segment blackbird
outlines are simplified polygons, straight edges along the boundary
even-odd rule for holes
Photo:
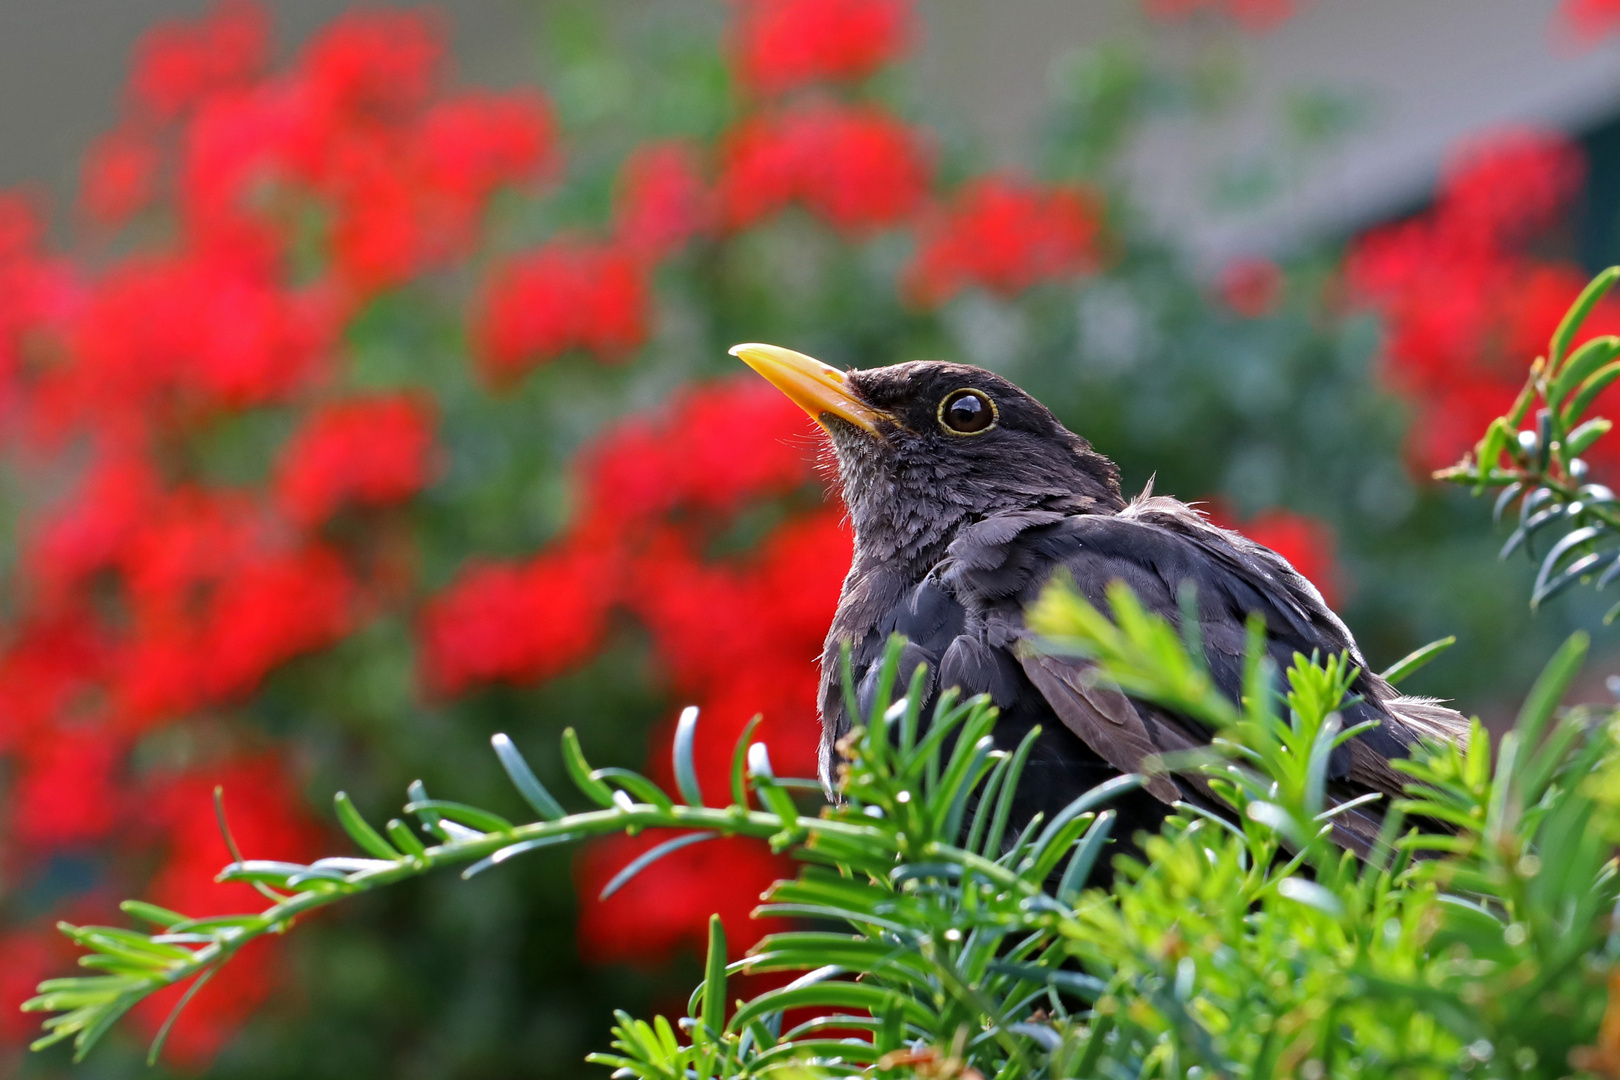
[[[903,685],[918,663],[927,664],[925,717],[942,688],[988,694],[1001,713],[994,733],[998,746],[1015,746],[1035,724],[1041,725],[1013,807],[1020,818],[1053,813],[1098,783],[1141,768],[1147,756],[1207,745],[1211,731],[1184,716],[1124,695],[1087,676],[1088,661],[1031,651],[1022,613],[1056,572],[1067,571],[1079,593],[1106,611],[1105,589],[1115,580],[1127,583],[1146,607],[1180,625],[1182,588],[1191,583],[1209,671],[1219,688],[1235,701],[1240,695],[1248,618],[1262,618],[1268,652],[1285,671],[1295,654],[1345,654],[1361,670],[1351,689],[1360,698],[1343,710],[1345,727],[1373,720],[1374,727],[1340,745],[1329,765],[1329,793],[1337,804],[1370,792],[1396,796],[1403,782],[1389,759],[1405,756],[1420,738],[1459,739],[1467,729],[1463,716],[1430,700],[1404,696],[1368,669],[1350,632],[1314,587],[1281,556],[1237,533],[1214,526],[1194,507],[1148,490],[1128,501],[1122,494],[1118,467],[1011,382],[987,370],[956,363],[922,361],[844,372],[782,347],[745,343],[730,350],[812,415],[829,435],[855,540],[854,555],[820,662],[821,777],[830,786],[840,738],[851,728],[842,690],[840,651],[848,647],[860,708],[869,709],[886,641],[895,632],[908,638],[899,673]],[[1155,829],[1176,800],[1215,805],[1201,777],[1158,772],[1116,805],[1126,829]],[[1336,815],[1335,839],[1358,854],[1371,850],[1381,820],[1376,801]]]

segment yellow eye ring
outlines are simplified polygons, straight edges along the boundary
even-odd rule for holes
[[[999,419],[999,411],[993,399],[981,391],[971,388],[962,388],[952,391],[941,399],[937,412],[937,420],[942,429],[953,435],[960,436],[980,435],[995,427]]]

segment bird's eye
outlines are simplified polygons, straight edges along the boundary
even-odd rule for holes
[[[964,388],[953,391],[943,398],[938,410],[938,418],[941,425],[953,434],[966,435],[980,434],[995,425],[998,417],[998,411],[993,401],[985,394],[975,389]]]

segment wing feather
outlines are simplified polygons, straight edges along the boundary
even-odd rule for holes
[[[1144,760],[1169,750],[1191,750],[1198,744],[1179,736],[1169,736],[1169,729],[1163,729],[1158,743],[1132,702],[1120,690],[1086,678],[1096,673],[1093,665],[1061,659],[1025,650],[1020,657],[1021,667],[1064,725],[1107,762],[1123,773],[1137,772],[1147,776],[1146,789],[1162,802],[1172,803],[1183,797],[1179,786],[1161,770],[1150,768]]]

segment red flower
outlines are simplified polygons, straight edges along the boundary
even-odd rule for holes
[[[819,440],[812,423],[788,399],[758,379],[741,378],[685,390],[656,415],[632,417],[604,433],[580,455],[579,473],[587,495],[578,528],[581,535],[604,538],[644,532],[680,505],[727,516],[751,501],[784,496],[802,487],[814,477],[810,450]]]
[[[1555,26],[1583,45],[1592,45],[1620,30],[1620,0],[1562,0],[1555,17]]]
[[[907,288],[921,303],[938,304],[971,284],[1005,295],[1014,295],[1041,281],[1059,279],[1088,271],[1096,266],[1101,207],[1095,194],[1076,187],[1045,188],[1012,176],[990,176],[971,182],[956,197],[952,205],[924,230],[917,253],[906,273]]]
[[[16,189],[0,191],[0,260],[8,261],[34,255],[45,231],[41,207],[32,192]]]
[[[386,138],[356,138],[343,141],[332,150],[331,176],[325,179],[336,209],[330,232],[333,260],[341,277],[362,296],[405,282],[428,262],[436,245],[412,178],[403,171],[402,153]]]
[[[336,113],[381,118],[395,117],[422,106],[437,87],[440,63],[444,53],[444,34],[435,16],[428,12],[370,11],[346,13],[324,30],[307,47],[299,65],[316,100]]]
[[[931,169],[918,133],[888,113],[874,107],[821,104],[752,117],[730,131],[723,146],[719,196],[724,223],[734,230],[752,225],[797,201],[841,230],[857,234],[896,223],[916,210],[925,196]]]
[[[123,729],[137,733],[200,708],[204,703],[204,661],[199,651],[202,647],[200,636],[190,621],[175,621],[140,627],[133,638],[122,646],[110,667],[113,686],[113,704]]]
[[[136,45],[129,90],[136,102],[160,118],[170,118],[198,104],[205,97],[246,81],[260,70],[269,51],[269,21],[262,7],[247,0],[223,0],[199,20],[165,22],[147,32]]]
[[[434,189],[468,205],[481,204],[498,186],[535,179],[552,162],[554,126],[546,100],[530,90],[504,94],[474,91],[434,105],[424,116],[416,140],[425,181]]]
[[[475,312],[469,334],[487,375],[494,382],[509,382],[532,367],[577,348],[592,352],[598,359],[612,363],[640,346],[646,337],[650,295],[645,269],[637,259],[617,247],[561,239],[498,265],[491,273]]]
[[[147,520],[158,500],[157,478],[150,464],[139,456],[116,453],[95,462],[80,483],[78,494],[46,520],[30,541],[25,559],[41,586],[47,603],[54,606],[73,588],[94,573],[112,565],[130,539]]]
[[[23,1002],[35,996],[38,983],[58,973],[70,959],[72,951],[65,939],[52,925],[34,928],[11,930],[0,934],[0,955],[6,959],[0,966],[0,1044],[25,1043],[37,1034],[38,1015],[19,1011]]]
[[[1470,237],[1494,240],[1519,238],[1554,224],[1581,190],[1586,174],[1584,157],[1579,147],[1563,135],[1530,129],[1513,128],[1497,130],[1464,142],[1449,155],[1439,194],[1439,216],[1442,226]]]
[[[366,13],[347,15],[310,42],[294,69],[279,79],[208,97],[182,135],[184,154],[178,178],[190,241],[216,255],[223,252],[260,268],[273,268],[288,241],[287,214],[312,197],[325,221],[339,280],[359,298],[399,284],[420,271],[468,250],[487,200],[500,185],[534,180],[551,163],[553,131],[548,109],[536,93],[472,92],[429,106],[442,63],[442,37],[433,19],[424,13]]]
[[[283,528],[244,495],[183,489],[167,495],[148,509],[141,524],[120,546],[117,558],[130,627],[111,664],[111,695],[122,723],[134,730],[252,690],[270,669],[297,655],[329,646],[353,627],[357,588],[345,564],[332,550],[318,546],[293,548]]]
[[[1521,385],[1527,360],[1545,350],[1552,331],[1585,282],[1585,275],[1574,265],[1531,258],[1522,247],[1531,236],[1556,221],[1579,189],[1585,166],[1577,147],[1561,136],[1514,129],[1469,141],[1448,163],[1435,208],[1406,222],[1378,229],[1355,241],[1346,259],[1346,277],[1352,297],[1384,312],[1389,336],[1379,373],[1389,386],[1416,404],[1419,414],[1408,439],[1413,466],[1424,473],[1453,462],[1475,442],[1489,422],[1507,409]],[[1604,300],[1585,323],[1579,341],[1620,327],[1620,302]]]
[[[814,682],[816,658],[851,559],[851,539],[835,506],[780,527],[749,560],[701,561],[688,539],[663,530],[638,558],[628,602],[652,631],[660,659],[681,689],[690,694],[704,694],[739,679],[738,672],[763,665],[778,673],[784,656]]]
[[[776,94],[819,80],[860,80],[898,57],[909,44],[913,34],[909,0],[737,0],[737,19],[733,31],[732,54],[740,82],[757,93]]]
[[[1270,260],[1262,258],[1242,258],[1231,261],[1221,270],[1216,283],[1218,293],[1223,303],[1235,313],[1245,318],[1261,318],[1275,311],[1281,300],[1285,282],[1280,268]]]
[[[287,181],[299,131],[309,122],[302,98],[289,89],[262,85],[249,91],[211,96],[203,102],[181,135],[176,184],[182,217],[190,240],[210,248],[276,253],[284,242],[283,236],[255,213],[278,183]]]
[[[476,565],[463,572],[455,583],[431,603],[422,619],[423,668],[431,688],[454,695],[473,684],[486,681],[533,682],[556,674],[586,659],[600,645],[608,609],[616,598],[611,586],[617,577],[617,551],[584,545],[546,552],[522,565]]]
[[[114,826],[122,809],[116,788],[116,770],[126,748],[103,731],[82,725],[60,730],[26,744],[20,758],[11,811],[11,827],[17,841],[39,847],[82,844],[103,838]]]
[[[1295,0],[1227,0],[1226,12],[1243,28],[1253,33],[1267,33],[1289,20],[1298,12]]]
[[[316,363],[331,343],[337,328],[322,317],[330,311],[322,295],[295,293],[223,259],[171,257],[131,260],[98,285],[73,329],[73,364],[59,374],[73,385],[73,396],[84,404],[107,409],[146,402],[168,392],[212,407],[260,404],[283,396],[313,375]]]
[[[9,751],[36,737],[49,738],[56,724],[79,719],[103,672],[108,645],[99,629],[79,612],[47,619],[35,617],[13,625],[13,638],[0,656],[0,750]]]
[[[298,655],[322,649],[336,642],[352,628],[355,618],[355,583],[340,557],[328,547],[312,546],[300,551],[260,558],[241,566],[215,588],[202,621],[199,643],[206,642],[209,656],[205,669],[205,687],[216,700],[249,694],[272,668]]]
[[[622,165],[615,205],[615,235],[618,245],[646,260],[657,260],[673,253],[710,226],[712,217],[709,193],[700,172],[695,150],[685,142],[672,140],[645,144],[630,155]]]
[[[306,527],[322,524],[345,502],[374,508],[407,500],[426,484],[431,462],[432,438],[432,411],[418,398],[398,394],[329,404],[314,412],[288,442],[277,468],[276,493],[279,506],[290,519]]]
[[[159,151],[148,138],[134,130],[121,129],[103,136],[94,143],[85,158],[81,183],[80,202],[82,209],[91,220],[110,226],[121,225],[150,202],[155,192],[155,179],[159,164]]]

